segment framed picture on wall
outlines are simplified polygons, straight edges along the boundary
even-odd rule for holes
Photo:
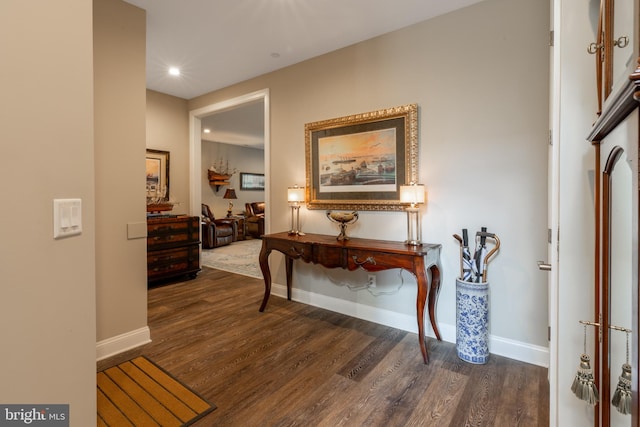
[[[146,189],[147,199],[160,200],[168,200],[170,187],[169,185],[170,153],[167,151],[148,149],[146,151]]]
[[[240,189],[245,190],[264,191],[265,187],[265,181],[264,174],[248,173],[240,173]]]
[[[400,202],[399,186],[418,181],[417,103],[403,106],[305,124],[306,180],[306,200],[308,209],[383,210],[402,210],[407,204]]]

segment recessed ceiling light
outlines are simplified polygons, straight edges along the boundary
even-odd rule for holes
[[[208,128],[206,128],[202,130],[204,131],[202,132],[206,133],[210,133],[212,131]]]
[[[270,56],[273,58],[279,58],[280,56],[281,55],[277,52],[272,52]]]
[[[179,76],[180,74],[180,69],[176,67],[170,67],[169,70],[169,74],[175,76]]]

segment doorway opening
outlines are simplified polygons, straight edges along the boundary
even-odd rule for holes
[[[225,112],[245,106],[261,103],[263,109],[264,149],[264,171],[265,187],[264,191],[265,211],[265,233],[269,232],[270,204],[270,159],[270,116],[269,89],[261,90],[223,101],[190,111],[189,116],[190,140],[190,151],[189,155],[190,165],[189,185],[190,199],[190,209],[191,215],[200,215],[201,211],[203,177],[204,173],[202,162],[202,120],[207,117]]]

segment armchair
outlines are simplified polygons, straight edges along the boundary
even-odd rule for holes
[[[237,240],[237,222],[233,219],[215,219],[214,215],[207,204],[202,204],[202,245],[203,249],[210,249],[229,244]]]
[[[245,203],[246,213],[246,227],[247,233],[253,237],[259,238],[265,234],[264,226],[265,214],[265,202],[255,202],[251,203]]]

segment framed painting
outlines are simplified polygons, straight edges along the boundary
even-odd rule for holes
[[[400,185],[418,181],[418,146],[417,103],[392,108],[305,124],[306,186],[306,200],[308,209],[381,210],[402,210],[407,204],[400,202]]]
[[[248,173],[240,173],[240,189],[245,190],[264,191],[265,187],[265,181],[264,174]]]
[[[168,200],[170,187],[169,185],[170,157],[170,153],[167,151],[148,149],[146,151],[146,191],[147,199],[159,200]]]

